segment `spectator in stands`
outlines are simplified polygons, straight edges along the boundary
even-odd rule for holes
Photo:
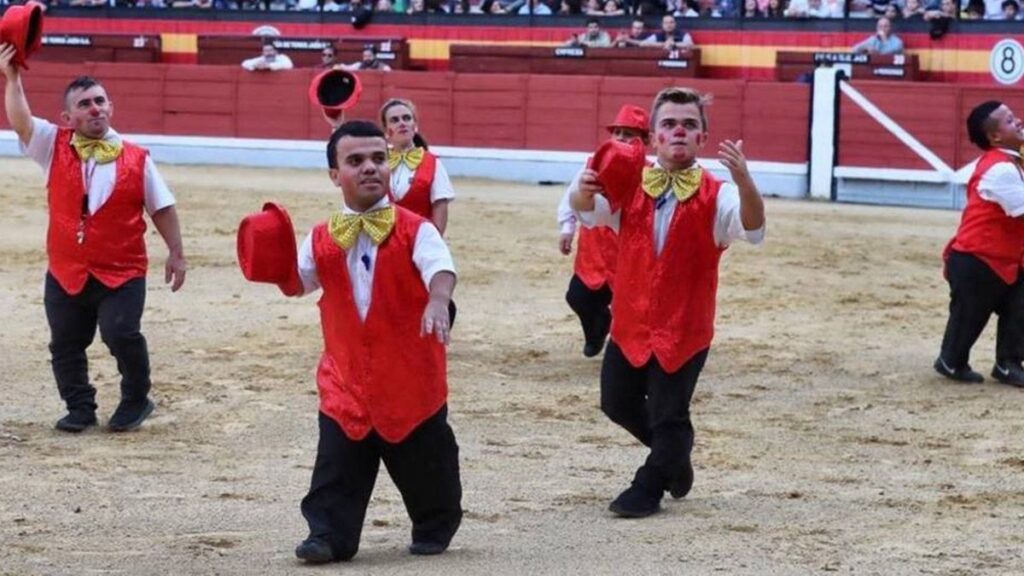
[[[942,0],[937,8],[931,7],[925,10],[923,18],[927,21],[943,20],[948,21],[955,19],[957,15],[957,8],[954,0]]]
[[[767,7],[764,13],[765,18],[772,19],[779,19],[785,17],[785,11],[788,6],[786,0],[768,0]]]
[[[363,47],[362,56],[360,61],[349,65],[341,65],[340,68],[349,71],[367,70],[390,71],[392,67],[378,59],[374,46],[369,44]]]
[[[497,0],[485,0],[479,5],[483,14],[497,15],[506,14],[505,10]]]
[[[332,68],[338,64],[336,60],[336,49],[334,45],[326,45],[321,52],[321,62],[314,67],[318,69],[327,69]]]
[[[610,35],[605,31],[601,29],[600,22],[598,18],[592,16],[588,18],[585,31],[574,35],[567,41],[566,45],[571,46],[602,47],[607,47],[611,46],[612,42]]]
[[[888,18],[891,22],[899,19],[902,14],[899,8],[896,4],[889,4],[884,14],[884,17]]]
[[[553,14],[551,8],[545,3],[539,0],[528,0],[523,3],[516,13],[520,15],[549,16]]]
[[[287,55],[279,53],[271,41],[267,41],[263,43],[262,51],[262,55],[243,61],[241,65],[245,69],[251,71],[256,71],[263,70],[267,71],[286,70],[293,68],[293,63]]]
[[[870,0],[870,4],[871,12],[875,17],[880,17],[885,16],[887,10],[890,5],[895,3],[894,0]]]
[[[407,10],[407,14],[416,14],[425,12],[425,7],[424,0],[410,0],[408,9]]]
[[[1004,0],[1001,5],[1002,11],[1002,16],[1004,20],[1014,21],[1020,19],[1019,4],[1014,0]]]
[[[760,17],[761,13],[759,9],[757,0],[745,0],[743,14],[743,18],[748,19],[752,19]]]
[[[814,19],[839,18],[843,17],[843,7],[841,3],[834,0],[813,0],[791,0],[787,8],[784,13],[787,18],[810,18]]]
[[[699,13],[695,10],[693,5],[691,5],[691,1],[695,4],[695,0],[666,0],[665,7],[665,15],[671,15],[677,17],[698,17]]]
[[[923,18],[925,12],[924,8],[921,4],[920,0],[905,0],[905,2],[902,13],[902,18],[906,20],[919,20]]]
[[[690,34],[678,30],[675,17],[667,13],[662,19],[662,26],[660,31],[649,36],[644,42],[645,45],[661,45],[667,50],[677,50],[688,51],[696,46]]]
[[[962,19],[969,20],[979,20],[984,18],[986,12],[986,8],[984,0],[970,0],[961,16]]]
[[[557,13],[560,15],[580,15],[583,11],[580,0],[561,0],[559,4]]]
[[[892,25],[890,20],[884,16],[878,19],[876,26],[876,33],[854,46],[852,50],[856,53],[879,54],[887,55],[890,54],[902,54],[904,50],[903,42],[899,37],[892,33]]]
[[[646,31],[645,26],[645,21],[641,18],[634,18],[631,24],[629,31],[624,33],[620,33],[615,40],[614,45],[617,47],[635,47],[641,45],[649,35]]]

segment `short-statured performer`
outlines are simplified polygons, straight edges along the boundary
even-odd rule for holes
[[[619,232],[619,255],[614,287],[611,333],[601,372],[601,410],[650,449],[645,462],[636,472],[630,486],[611,503],[610,510],[622,517],[644,517],[658,512],[664,491],[679,499],[687,494],[693,483],[692,452],[694,437],[689,405],[713,337],[719,262],[724,251],[733,242],[742,239],[757,245],[763,241],[765,223],[764,204],[746,165],[741,142],[723,141],[718,153],[735,184],[720,182],[695,161],[709,138],[704,96],[690,89],[668,88],[658,94],[650,111],[657,166],[646,167],[642,148],[609,141],[595,155],[594,168],[582,176],[579,189],[570,200],[585,225],[608,225]]]
[[[122,139],[109,125],[115,109],[102,84],[89,77],[77,77],[64,89],[63,127],[32,116],[17,67],[13,62],[15,48],[7,44],[0,45],[0,68],[6,77],[5,110],[25,154],[42,166],[47,178],[49,221],[47,237],[48,268],[45,280],[44,304],[51,335],[50,347],[54,377],[68,413],[55,424],[58,430],[77,433],[97,423],[96,389],[90,384],[86,351],[99,328],[100,336],[116,360],[121,377],[121,401],[107,423],[114,432],[137,428],[152,412],[150,369],[147,341],[139,330],[146,296],[147,259],[144,212],[149,215],[166,244],[169,253],[165,267],[165,279],[176,292],[185,281],[186,267],[174,198],[145,149]]]
[[[612,297],[612,287],[618,250],[616,233],[605,227],[592,228],[582,227],[579,231],[573,274],[566,295],[566,301],[580,319],[584,337],[583,356],[593,357],[599,354],[603,348],[611,323],[610,305]],[[649,121],[647,110],[633,105],[624,105],[607,129],[613,139],[623,142],[639,140],[648,145]],[[572,252],[573,239],[577,229],[576,217],[570,205],[570,197],[577,188],[584,169],[570,183],[558,206],[557,217],[560,233],[559,250],[567,256]]]
[[[300,295],[323,289],[319,303],[324,349],[316,374],[319,394],[319,443],[309,491],[300,506],[309,527],[309,536],[294,550],[297,557],[311,564],[350,560],[358,551],[364,517],[382,460],[402,496],[413,525],[410,552],[421,556],[445,552],[462,519],[457,440],[447,421],[446,345],[449,339],[448,305],[456,282],[453,260],[437,229],[425,219],[389,201],[388,149],[383,132],[374,123],[350,120],[334,131],[327,146],[329,177],[342,193],[343,207],[327,221],[314,227],[290,262],[291,275],[278,284],[287,295]],[[254,246],[253,258],[270,251]],[[244,221],[239,233],[242,246],[247,225]],[[285,239],[292,234],[289,220]]]
[[[939,355],[934,364],[935,370],[947,378],[963,382],[978,383],[985,379],[969,365],[969,353],[993,313],[999,316],[997,331],[996,356],[991,376],[1000,382],[1024,388],[1024,370],[1021,365],[1024,355],[1024,277],[1020,274],[1024,258],[1024,174],[1022,170],[1021,147],[1024,143],[1024,124],[1006,105],[996,101],[987,101],[974,108],[967,119],[967,130],[970,140],[983,151],[968,182],[966,207],[963,211],[959,228],[945,250],[945,275],[949,284],[951,297],[948,320]]]

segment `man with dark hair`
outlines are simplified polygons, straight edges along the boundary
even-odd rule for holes
[[[389,201],[390,176],[387,145],[382,130],[370,122],[352,121],[340,125],[327,144],[328,176],[342,192],[343,208],[312,230],[299,249],[297,266],[303,294],[323,288],[320,304],[324,351],[316,373],[320,398],[319,443],[310,489],[300,506],[309,526],[309,536],[294,550],[297,557],[311,564],[350,560],[358,550],[362,526],[381,460],[401,494],[412,522],[411,554],[432,555],[446,550],[462,519],[457,440],[447,422],[446,346],[449,340],[449,305],[456,280],[451,254],[434,225]]]
[[[619,35],[614,42],[615,47],[636,47],[642,45],[648,36],[645,26],[644,19],[637,17],[631,21],[631,25],[628,31]]]
[[[611,37],[607,32],[601,29],[600,19],[593,17],[588,17],[586,24],[586,30],[581,33],[573,35],[567,43],[570,46],[605,47],[611,46]]]
[[[665,49],[670,51],[675,50],[689,51],[695,47],[694,41],[689,33],[678,30],[677,22],[674,16],[670,14],[665,14],[662,18],[662,26],[660,31],[652,34],[645,40],[643,44],[648,45],[660,45]]]
[[[387,64],[379,59],[375,47],[371,44],[365,45],[361,54],[361,60],[357,62],[347,65],[342,65],[338,68],[345,70],[350,71],[368,70],[390,71],[391,67]]]
[[[145,149],[126,141],[109,126],[114,106],[101,84],[89,77],[78,77],[64,90],[63,128],[31,115],[18,68],[13,62],[14,46],[0,43],[0,69],[6,77],[5,100],[6,114],[24,153],[38,163],[47,175],[49,222],[47,238],[48,269],[45,281],[44,304],[51,334],[52,368],[60,395],[69,412],[55,426],[66,432],[80,432],[96,423],[95,389],[89,382],[86,353],[98,326],[102,339],[116,359],[121,378],[121,401],[108,422],[113,432],[138,428],[155,408],[148,396],[151,386],[148,348],[140,329],[146,290],[147,258],[143,212],[148,213],[170,251],[165,267],[165,279],[175,292],[184,284],[186,268],[174,198]]]
[[[1021,365],[1024,355],[1024,279],[1021,275],[1021,267],[1024,262],[1024,173],[1021,166],[1021,147],[1024,143],[1024,124],[1006,105],[996,101],[987,101],[975,107],[967,117],[967,131],[970,141],[983,151],[967,184],[967,200],[957,232],[944,251],[945,275],[950,286],[950,312],[939,356],[934,363],[935,371],[946,377],[960,382],[979,383],[985,379],[969,366],[969,353],[994,311],[998,316],[995,364],[990,375],[1000,382],[1024,388],[1024,370]]]
[[[262,45],[262,51],[261,55],[250,59],[244,60],[241,65],[245,70],[252,71],[266,71],[289,70],[294,67],[293,63],[288,56],[279,52],[271,39],[265,39]]]
[[[730,172],[734,183],[723,183],[697,164],[697,155],[707,142],[706,99],[691,89],[666,88],[656,96],[650,115],[657,165],[646,167],[642,144],[605,143],[595,156],[594,170],[585,171],[570,201],[585,225],[609,226],[618,232],[619,250],[613,290],[611,338],[607,344],[601,374],[601,407],[607,416],[651,449],[645,463],[636,471],[631,485],[610,504],[610,510],[619,516],[637,518],[657,513],[665,490],[675,498],[685,497],[695,480],[691,457],[695,435],[688,408],[713,338],[719,263],[723,253],[734,241],[743,240],[759,245],[763,240],[765,223],[764,204],[747,167],[741,142],[723,141],[718,148],[721,162]]]

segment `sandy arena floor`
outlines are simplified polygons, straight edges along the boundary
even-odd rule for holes
[[[337,197],[324,172],[164,166],[163,171],[178,196],[190,268],[185,290],[174,295],[162,284],[163,244],[151,227],[152,272],[144,331],[150,341],[157,412],[138,432],[115,436],[98,428],[76,437],[52,430],[62,410],[48,363],[47,330],[41,297],[46,217],[41,175],[29,161],[1,159],[0,307],[3,311],[0,440],[0,574],[250,575],[261,574],[810,574],[1024,574],[1024,391],[998,385],[962,386],[941,381],[931,370],[945,320],[947,296],[937,257],[958,221],[954,212],[845,206],[774,200],[768,202],[768,242],[764,247],[736,246],[723,261],[717,339],[695,399],[697,485],[685,501],[666,500],[663,514],[641,521],[616,520],[606,510],[645,452],[598,411],[598,361],[582,358],[579,326],[562,299],[572,263],[557,252],[554,207],[562,189],[459,180],[449,235],[461,276],[456,296],[460,311],[450,351],[451,419],[461,446],[466,519],[449,552],[438,558],[408,556],[409,523],[396,490],[383,473],[367,516],[361,551],[351,564],[309,569],[297,564],[292,549],[307,531],[297,505],[307,489],[316,443],[314,368],[321,346],[315,299],[286,300],[273,286],[246,284],[235,263],[234,240],[238,220],[271,198],[287,205],[301,234],[330,213]],[[114,409],[118,393],[116,367],[98,337],[90,353],[102,419]],[[974,351],[975,368],[991,370],[994,322]]]

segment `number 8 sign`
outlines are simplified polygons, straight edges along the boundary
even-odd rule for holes
[[[990,72],[995,79],[1002,84],[1010,85],[1018,83],[1024,75],[1024,48],[1018,41],[1010,39],[1004,39],[995,44],[990,55]]]

